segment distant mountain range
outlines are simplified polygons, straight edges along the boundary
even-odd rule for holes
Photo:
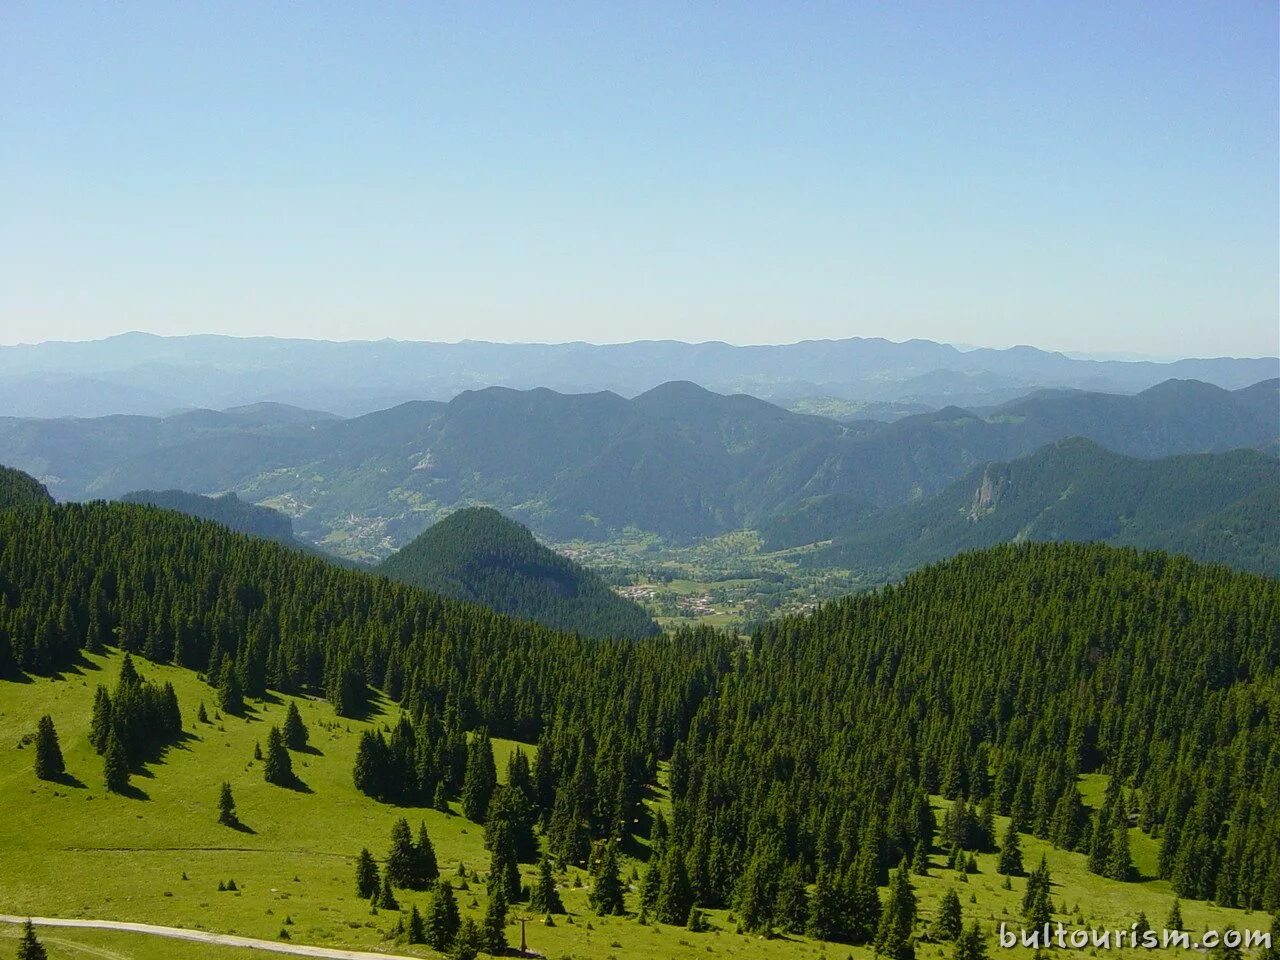
[[[497,611],[584,636],[638,638],[659,632],[659,628],[640,606],[615,594],[597,574],[540,544],[527,529],[491,508],[464,508],[437,522],[378,566],[376,572],[450,598],[483,604]]]
[[[103,340],[0,347],[0,415],[39,417],[121,414],[165,415],[189,408],[222,408],[266,401],[324,410],[347,416],[366,414],[412,400],[449,400],[463,391],[495,386],[523,389],[545,387],[562,392],[611,391],[630,398],[672,380],[687,380],[721,393],[744,393],[785,404],[806,399],[853,401],[864,415],[892,417],[906,411],[1003,403],[1043,387],[1132,394],[1169,379],[1195,379],[1233,390],[1280,374],[1278,358],[1189,359],[1167,362],[1084,359],[1024,346],[1007,349],[965,349],[925,340],[895,342],[871,337],[759,346],[651,341],[609,345],[563,344],[434,343],[390,340],[341,342],[212,336],[161,337],[133,332]]]
[[[1280,380],[1230,391],[1196,381],[1169,381],[1132,396],[1054,390],[975,412],[953,407],[883,423],[797,414],[749,396],[723,396],[686,382],[670,382],[629,400],[612,393],[576,394],[496,388],[464,393],[447,403],[419,401],[351,419],[280,405],[258,405],[219,412],[199,410],[163,418],[117,416],[93,419],[0,419],[0,459],[39,478],[58,499],[110,498],[137,489],[178,489],[208,494],[235,491],[245,500],[277,508],[291,517],[298,535],[350,559],[382,559],[459,505],[489,504],[498,507],[548,539],[603,538],[631,526],[679,541],[771,522],[807,509],[845,518],[928,498],[984,462],[1017,459],[1065,437],[1083,436],[1116,453],[1145,458],[1275,445],[1280,434]]]
[[[1187,554],[1197,559],[1274,576],[1280,573],[1280,460],[1255,450],[1174,456],[1158,460],[1142,460],[1114,453],[1078,437],[1050,444],[1021,460],[984,464],[932,497],[875,514],[842,515],[830,504],[819,500],[765,528],[767,546],[775,549],[816,541],[831,541],[817,551],[802,556],[806,565],[852,568],[869,582],[890,581],[916,568],[967,550],[1023,541],[1091,541]]]

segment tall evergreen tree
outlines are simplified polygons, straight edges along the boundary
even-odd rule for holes
[[[391,832],[391,846],[384,867],[384,876],[388,882],[397,887],[408,889],[414,888],[417,880],[416,854],[408,821],[402,817],[394,823]]]
[[[427,831],[425,821],[420,821],[419,831],[413,850],[413,869],[414,889],[424,890],[429,888],[440,875],[438,864],[434,847]]]
[[[106,751],[112,730],[112,706],[109,694],[105,686],[99,684],[96,688],[92,712],[90,732],[90,742],[98,754],[102,754]]]
[[[17,952],[17,960],[47,960],[47,951],[37,937],[31,920],[29,918],[24,924]]]
[[[291,760],[280,729],[274,725],[268,732],[264,764],[264,779],[269,783],[280,786],[289,786],[295,783]]]
[[[284,740],[289,749],[297,751],[304,749],[308,743],[309,733],[295,702],[291,699],[283,726],[283,734]]]
[[[1007,876],[1021,876],[1024,871],[1019,836],[1011,819],[1004,834],[997,863],[997,873]]]
[[[963,932],[961,936],[957,938],[953,954],[953,960],[987,960],[988,955],[985,938],[978,922],[974,921],[972,925]]]
[[[685,863],[677,844],[673,841],[666,843],[666,850],[662,866],[662,883],[655,910],[655,918],[664,924],[681,925],[686,922],[689,910],[693,905],[693,895]]]
[[[483,729],[473,736],[467,746],[467,758],[462,790],[462,806],[464,815],[474,822],[483,823],[497,783],[496,768],[488,731]]]
[[[508,946],[505,929],[507,921],[508,903],[503,890],[499,886],[489,898],[481,925],[481,949],[496,956],[505,952]]]
[[[595,862],[593,873],[593,885],[589,898],[590,907],[600,915],[618,915],[625,912],[623,892],[616,847],[612,841],[602,845]],[[686,920],[688,914],[687,907],[679,922]]]
[[[1184,930],[1184,922],[1180,906],[1180,900],[1175,897],[1165,923],[1165,929],[1179,931]]]
[[[65,764],[52,719],[49,715],[43,715],[38,722],[35,746],[35,771],[37,778],[45,780],[53,780],[65,773]]]
[[[888,896],[884,904],[875,941],[875,950],[878,955],[900,960],[910,960],[914,955],[912,935],[917,912],[917,901],[910,881],[908,864],[905,857],[891,879]]]
[[[425,930],[423,918],[416,904],[412,904],[409,917],[405,930],[406,939],[411,944],[425,943]]]
[[[107,749],[104,756],[104,781],[107,790],[111,792],[122,793],[128,788],[130,777],[129,763],[122,744],[120,740],[113,731],[109,739]]]
[[[363,900],[368,900],[376,896],[379,890],[380,884],[379,870],[368,848],[362,848],[356,863],[356,892],[358,897]]]
[[[443,952],[449,950],[458,934],[460,925],[460,915],[452,887],[448,882],[442,882],[437,884],[428,904],[425,920],[426,943],[435,950]]]
[[[533,886],[530,896],[530,909],[536,913],[547,914],[559,914],[564,912],[563,904],[556,887],[553,875],[551,862],[548,856],[544,855],[539,862],[538,877]]]
[[[235,804],[230,784],[227,782],[223,782],[220,789],[218,822],[224,825],[233,827],[237,825],[238,821]]]
[[[962,907],[958,896],[953,888],[948,888],[939,902],[938,913],[935,929],[938,937],[945,940],[957,940],[963,931]]]

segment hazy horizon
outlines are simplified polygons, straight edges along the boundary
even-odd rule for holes
[[[1280,238],[1277,234],[1280,86],[1276,5],[1241,2],[1086,8],[994,2],[958,7],[846,4],[787,11],[647,5],[360,7],[329,3],[218,8],[12,2],[0,38],[1,189],[7,196],[0,232],[0,322],[5,340],[92,339],[135,328],[173,335],[212,331],[231,335],[626,342],[650,338],[754,343],[861,336],[1040,347],[1070,353],[1261,356],[1280,352]]]

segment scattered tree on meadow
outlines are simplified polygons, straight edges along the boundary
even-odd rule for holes
[[[508,910],[508,903],[505,893],[499,884],[490,894],[480,927],[481,933],[481,949],[496,956],[506,951],[508,945],[505,932]]]
[[[948,888],[940,900],[937,919],[935,925],[935,931],[938,937],[945,940],[957,940],[963,931],[962,907],[958,896],[953,888]]]
[[[620,874],[616,846],[613,842],[606,842],[597,853],[593,874],[593,886],[589,896],[589,902],[592,909],[600,915],[618,915],[625,912],[623,890]],[[687,920],[688,912],[686,907],[684,916],[675,921],[664,921],[682,923]]]
[[[235,804],[230,784],[224,781],[220,788],[218,820],[221,824],[234,827],[238,822]]]
[[[23,926],[23,931],[18,945],[17,960],[47,960],[47,953],[45,948],[36,936],[32,922],[29,918]]]
[[[128,788],[130,777],[129,762],[120,740],[112,731],[104,757],[104,781],[106,789],[111,792],[122,793]]]
[[[988,955],[985,938],[979,923],[975,921],[957,938],[953,954],[953,960],[987,960]]]
[[[1039,928],[1050,922],[1052,914],[1051,889],[1051,879],[1046,859],[1043,854],[1039,865],[1029,876],[1020,909],[1029,927]]]
[[[461,922],[454,940],[453,948],[449,955],[451,960],[475,960],[484,943],[484,937],[481,929],[472,918],[468,918]]]
[[[663,923],[674,925],[682,925],[687,921],[688,913],[695,902],[684,859],[675,843],[667,843],[661,871],[661,886],[654,913],[657,920]]]
[[[487,730],[482,729],[473,736],[468,744],[466,766],[462,790],[462,805],[464,815],[474,822],[483,823],[497,783],[496,766],[494,761],[491,742]]]
[[[544,914],[556,914],[564,912],[563,904],[555,885],[550,858],[545,855],[539,860],[538,877],[533,885],[530,895],[530,909],[534,912]]]
[[[416,904],[412,905],[405,932],[407,941],[411,944],[425,943],[425,930],[423,918]]]
[[[264,766],[264,779],[269,783],[280,786],[291,786],[294,782],[292,762],[279,727],[273,726],[268,732]]]
[[[53,780],[65,773],[65,765],[52,719],[49,715],[43,715],[38,722],[35,744],[35,771],[37,778],[45,780]]]
[[[384,876],[388,882],[397,887],[408,889],[416,888],[418,881],[417,857],[408,820],[402,817],[393,824],[391,832],[391,846],[385,862]]]
[[[296,751],[304,749],[308,742],[309,734],[298,709],[295,701],[290,701],[283,727],[283,734],[286,745],[291,749]]]
[[[356,888],[357,896],[364,900],[368,900],[376,896],[379,890],[380,884],[379,870],[373,857],[367,848],[362,848],[356,863]]]
[[[437,883],[428,905],[425,920],[425,931],[426,943],[434,949],[442,952],[446,951],[452,946],[459,931],[460,915],[452,887],[448,882]]]
[[[1004,834],[997,863],[997,873],[1007,876],[1021,876],[1024,871],[1019,835],[1011,819]]]
[[[1175,897],[1165,923],[1165,929],[1176,931],[1180,931],[1184,929],[1184,922],[1180,906],[1180,900]]]
[[[897,960],[909,960],[913,956],[912,933],[917,913],[917,901],[910,882],[908,862],[904,859],[891,879],[888,896],[884,903],[874,946],[877,954]]]

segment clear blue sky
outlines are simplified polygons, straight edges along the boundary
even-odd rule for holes
[[[1263,354],[1279,350],[1277,4],[1269,0],[1194,2],[827,3],[95,3],[5,1],[0,7],[0,342],[92,338],[126,330],[374,338],[616,341],[655,337],[761,342],[857,335],[1173,355]]]

